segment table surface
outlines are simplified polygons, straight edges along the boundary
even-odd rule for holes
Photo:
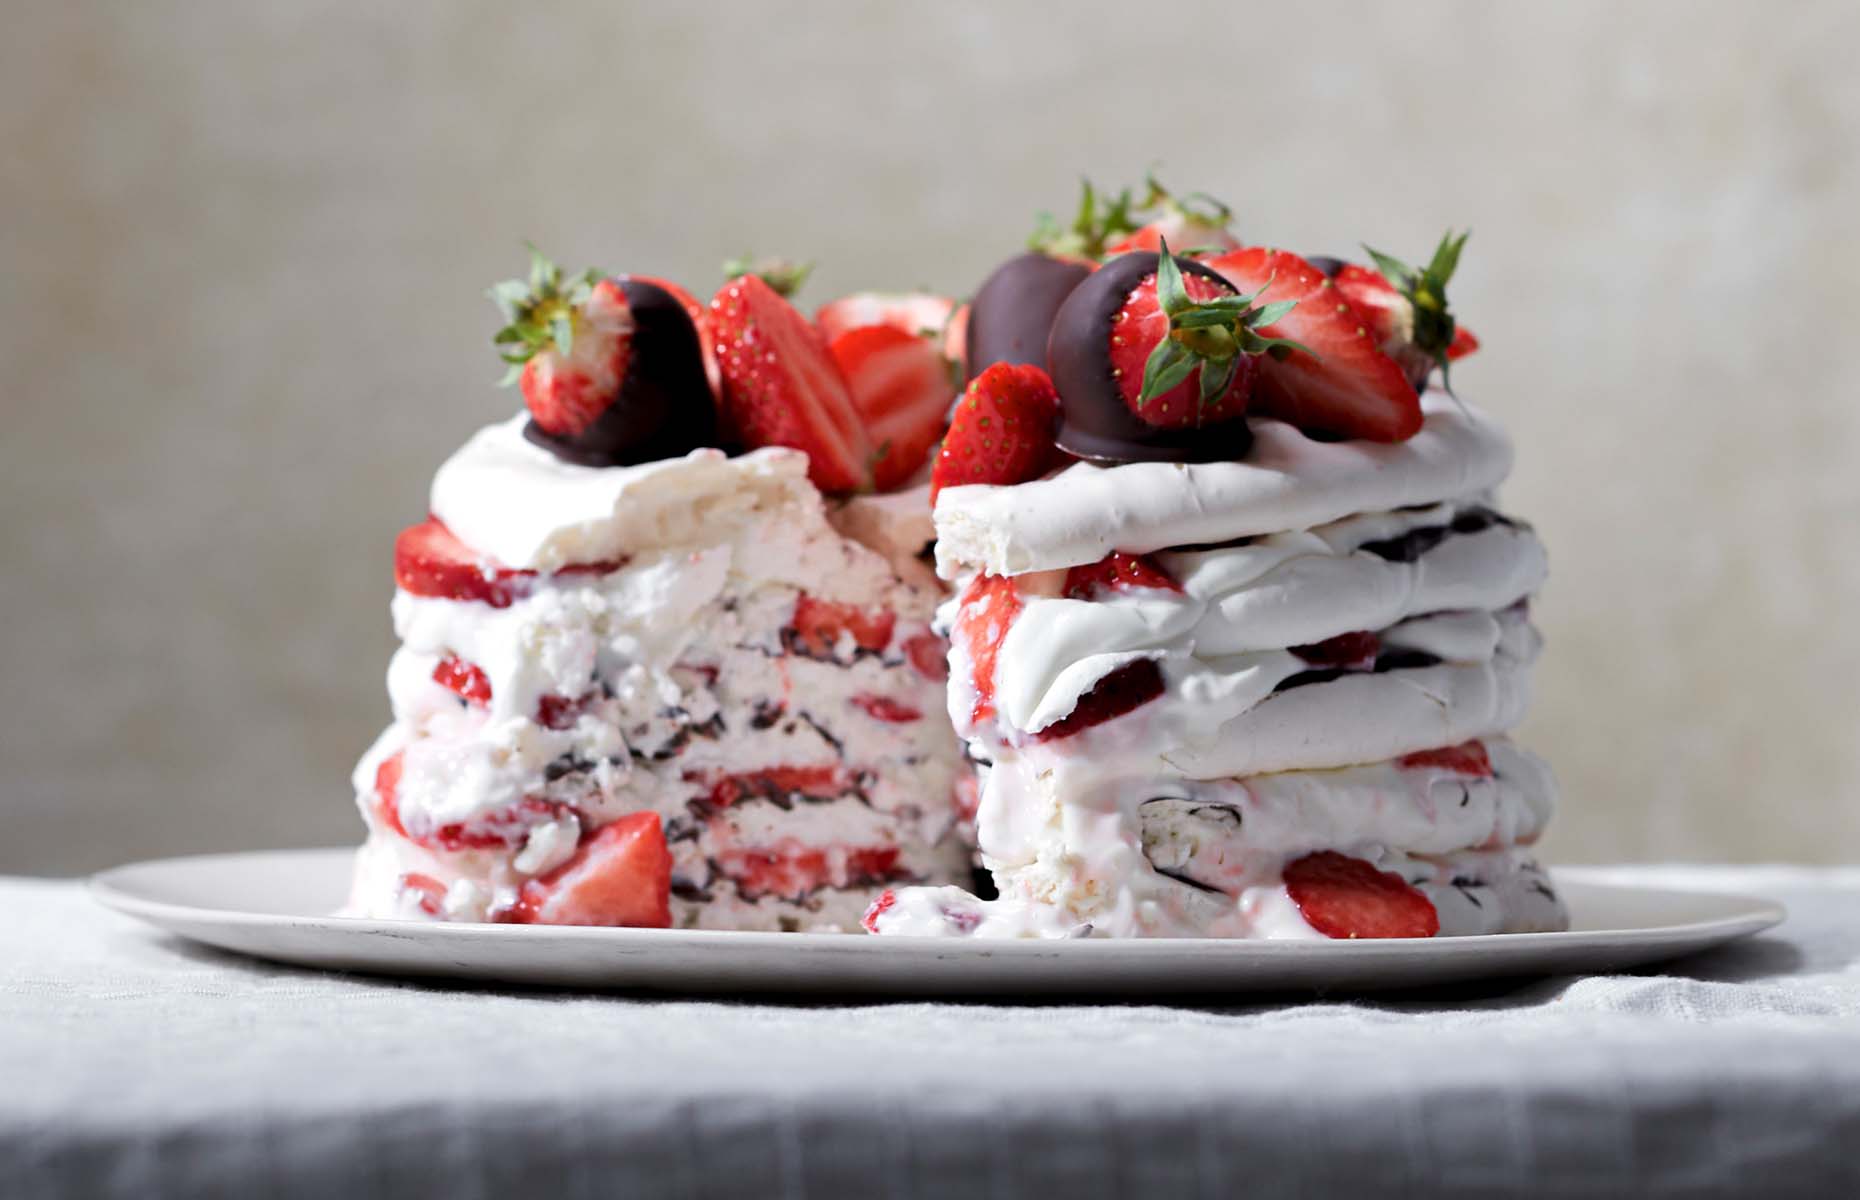
[[[1617,881],[1764,895],[1788,905],[1791,918],[1771,933],[1639,975],[1550,979],[1396,997],[1219,1005],[689,1001],[387,981],[280,967],[196,947],[101,909],[76,882],[0,878],[0,1196],[370,1197],[621,1196],[921,1197],[1339,1195],[1495,1196],[1860,1195],[1860,868],[1621,868]]]

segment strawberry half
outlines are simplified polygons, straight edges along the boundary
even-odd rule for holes
[[[1058,412],[1058,396],[1048,375],[1036,366],[995,363],[971,381],[957,404],[932,470],[930,497],[932,505],[943,487],[971,484],[1014,484],[1037,478],[1045,472],[1054,455],[1053,431]]]
[[[850,330],[878,326],[888,327],[935,341],[945,336],[956,303],[949,298],[921,292],[905,293],[885,293],[868,292],[849,295],[824,304],[815,313],[815,322],[829,343]]]
[[[567,862],[545,875],[524,883],[516,903],[501,918],[514,923],[597,926],[670,927],[669,891],[672,862],[658,813],[640,812],[621,817],[584,840]]]
[[[855,492],[869,487],[872,449],[849,393],[815,327],[758,275],[744,275],[725,284],[711,301],[711,322],[716,341],[726,415],[750,447],[788,446],[808,453],[810,479],[825,492]]]
[[[1252,246],[1202,260],[1241,290],[1273,302],[1294,301],[1298,304],[1258,332],[1308,347],[1274,354],[1262,362],[1253,411],[1283,419],[1308,433],[1385,442],[1403,442],[1421,429],[1422,417],[1418,396],[1401,367],[1379,349],[1362,315],[1340,296],[1332,282],[1302,257],[1283,251]]]
[[[1325,850],[1305,856],[1286,865],[1283,875],[1288,894],[1309,925],[1330,938],[1419,938],[1437,935],[1439,928],[1438,914],[1428,898],[1396,874],[1379,870],[1368,861]]]
[[[872,465],[873,484],[879,492],[897,489],[918,472],[943,433],[954,389],[948,361],[933,341],[889,324],[859,326],[834,338],[828,350],[845,381],[868,438],[877,447]]]

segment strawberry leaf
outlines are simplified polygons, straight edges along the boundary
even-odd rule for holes
[[[1198,364],[1198,359],[1188,348],[1172,338],[1166,338],[1159,342],[1146,361],[1143,384],[1139,397],[1139,405],[1144,404],[1181,383]]]
[[[1173,317],[1194,307],[1194,302],[1188,295],[1180,270],[1169,251],[1166,240],[1161,240],[1158,258],[1156,292],[1159,305],[1163,312]]]

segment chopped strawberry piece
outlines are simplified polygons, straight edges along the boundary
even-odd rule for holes
[[[995,363],[971,381],[956,406],[949,429],[936,456],[932,472],[930,498],[933,505],[941,488],[965,484],[1014,484],[1043,475],[1054,456],[1054,427],[1058,413],[1058,396],[1048,375],[1036,366]]]
[[[885,882],[899,877],[900,848],[893,846],[816,848],[787,839],[772,846],[721,852],[714,861],[718,872],[735,883],[740,896],[750,901],[765,894],[795,899],[825,887],[841,888]]]
[[[526,594],[534,572],[507,568],[465,546],[441,521],[430,517],[425,522],[403,530],[397,537],[395,549],[395,577],[398,587],[412,595],[463,601],[479,601],[501,609]]]
[[[514,923],[599,926],[670,927],[671,921],[669,897],[672,860],[658,814],[640,811],[620,818],[586,838],[567,862],[545,875],[524,883],[515,904],[500,917]]]
[[[1306,662],[1322,666],[1361,670],[1373,668],[1380,652],[1380,639],[1374,632],[1361,631],[1341,634],[1317,643],[1289,648],[1290,652]]]
[[[927,293],[867,293],[850,295],[821,305],[814,320],[829,343],[850,330],[875,327],[889,327],[920,338],[939,339],[944,335],[955,306],[951,299]]]
[[[720,776],[700,774],[686,775],[688,780],[701,783],[709,780],[709,789],[705,799],[709,806],[720,810],[749,799],[761,798],[786,804],[794,796],[818,799],[833,799],[853,789],[853,782],[842,768],[836,765],[774,766],[748,772]]]
[[[553,730],[566,730],[573,727],[586,707],[586,698],[574,699],[551,693],[540,695],[537,704],[536,723]]]
[[[951,315],[945,328],[942,344],[943,355],[952,363],[961,364],[966,362],[968,335],[971,306],[965,303],[957,308]]]
[[[406,873],[399,876],[398,887],[403,892],[418,893],[417,907],[423,912],[431,916],[440,916],[443,912],[443,902],[448,888],[432,876],[420,873]]]
[[[857,650],[879,653],[890,645],[895,623],[895,614],[882,610],[864,610],[852,605],[822,599],[803,593],[797,599],[789,642],[791,650],[810,657],[834,658],[843,636],[850,636]]]
[[[1064,596],[1074,599],[1092,600],[1104,589],[1159,589],[1179,593],[1183,590],[1155,561],[1147,556],[1116,551],[1096,563],[1074,566],[1068,570],[1064,586]]]
[[[1471,330],[1462,325],[1456,325],[1454,336],[1447,350],[1447,355],[1450,360],[1458,360],[1476,351],[1480,346],[1480,341]]]
[[[1439,928],[1438,914],[1427,897],[1394,873],[1379,870],[1368,861],[1325,850],[1288,863],[1283,872],[1287,892],[1307,922],[1320,933],[1332,938],[1415,938],[1435,936]]]
[[[861,919],[861,925],[869,933],[877,933],[877,921],[886,912],[896,905],[897,897],[894,891],[886,889],[868,908]]]
[[[708,307],[683,287],[663,278],[638,275],[622,275],[621,279],[629,279],[655,286],[668,293],[682,306],[697,330],[701,357],[706,378],[714,397],[720,398],[722,393],[720,372],[716,350],[716,342]]]
[[[1260,376],[1252,411],[1280,418],[1309,433],[1391,442],[1404,441],[1419,431],[1423,420],[1418,397],[1402,367],[1379,349],[1363,315],[1341,297],[1332,281],[1303,258],[1285,251],[1255,247],[1232,251],[1202,261],[1246,294],[1264,289],[1257,302],[1297,301],[1297,306],[1275,323],[1258,330],[1264,336],[1292,339],[1316,354],[1292,350],[1283,357],[1265,357],[1260,363]]]
[[[948,645],[945,639],[934,633],[923,633],[908,639],[904,645],[904,654],[913,667],[927,679],[938,683],[948,679]]]
[[[492,688],[484,671],[477,665],[465,662],[455,656],[448,655],[436,665],[432,675],[434,681],[468,701],[480,705],[488,705],[492,697]]]
[[[889,723],[907,723],[919,720],[923,714],[919,709],[885,696],[867,693],[851,696],[851,702],[877,720]]]
[[[728,282],[711,301],[711,318],[723,384],[724,409],[738,432],[752,447],[789,446],[809,454],[809,478],[825,492],[854,492],[869,486],[872,450],[851,397],[817,329],[759,276],[746,274]]]
[[[1101,678],[1083,695],[1070,713],[1036,732],[1035,740],[1044,742],[1062,739],[1130,712],[1162,695],[1166,687],[1160,668],[1153,659],[1139,659],[1118,667]]]
[[[510,847],[522,843],[536,825],[573,815],[570,806],[538,796],[526,796],[514,804],[492,812],[478,815],[465,822],[448,823],[426,834],[408,837],[418,844],[451,852]]]
[[[996,664],[1001,644],[1022,607],[1017,587],[1012,579],[983,573],[970,582],[961,599],[956,628],[970,659],[975,699],[971,714],[971,721],[980,722],[994,714],[994,685]]]
[[[1242,415],[1249,405],[1259,369],[1259,358],[1249,353],[1234,354],[1232,377],[1218,397],[1204,403],[1200,397],[1201,371],[1214,369],[1206,365],[1193,369],[1184,380],[1146,400],[1141,398],[1150,356],[1170,334],[1171,320],[1159,305],[1156,273],[1145,275],[1109,320],[1109,357],[1116,388],[1128,410],[1142,422],[1158,428],[1177,429],[1216,424]],[[1231,295],[1230,289],[1202,274],[1183,273],[1184,288],[1190,300],[1199,303]]]
[[[397,794],[403,767],[404,751],[398,751],[378,764],[375,781],[374,813],[379,824],[396,835],[405,838],[407,833],[399,818]]]
[[[1491,777],[1494,773],[1486,747],[1479,740],[1471,740],[1457,745],[1421,751],[1402,756],[1398,764],[1405,768],[1440,768],[1475,777]]]
[[[834,339],[828,348],[847,385],[870,442],[877,447],[872,468],[874,486],[880,491],[895,490],[918,472],[943,433],[954,390],[949,364],[935,344],[916,334],[888,325],[869,325],[847,331]]]

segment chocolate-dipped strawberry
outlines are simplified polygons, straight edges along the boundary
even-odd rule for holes
[[[665,288],[645,280],[604,278],[592,269],[566,279],[556,265],[534,251],[530,279],[506,281],[490,290],[508,322],[493,338],[510,368],[504,383],[518,383],[532,416],[524,436],[567,461],[590,466],[627,465],[682,455],[699,447],[718,444],[716,409],[695,325],[686,305]]]
[[[965,377],[972,380],[995,363],[1044,366],[1053,318],[1072,291],[1092,273],[1091,265],[1081,260],[1061,258],[1030,251],[1002,263],[979,288],[971,303],[966,336]]]
[[[1131,253],[1112,259],[1072,292],[1056,316],[1049,340],[1048,368],[1063,405],[1057,445],[1076,456],[1107,461],[1214,461],[1242,457],[1252,443],[1244,415],[1257,375],[1257,356],[1292,345],[1255,332],[1290,311],[1289,303],[1252,307],[1253,296],[1242,295],[1221,276],[1196,261],[1170,256],[1165,242],[1160,253]]]

